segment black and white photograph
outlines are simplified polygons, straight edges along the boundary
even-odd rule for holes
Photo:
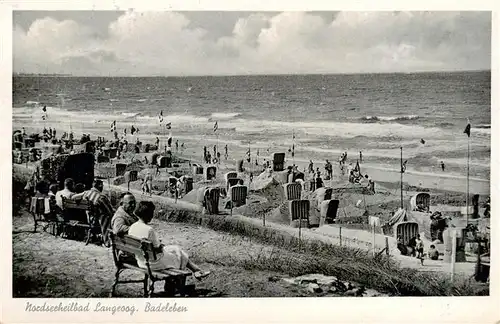
[[[149,307],[179,307],[186,298],[308,297],[357,300],[377,297],[490,296],[490,199],[492,99],[492,11],[293,11],[70,10],[12,10],[12,155],[12,286],[6,288],[14,300],[27,298],[26,312],[35,311],[29,300],[69,298],[67,311],[85,311],[87,297],[107,301],[124,298],[146,299]]]

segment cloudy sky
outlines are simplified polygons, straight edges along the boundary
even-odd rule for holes
[[[356,73],[469,70],[490,69],[491,53],[491,14],[487,12],[186,12],[82,11],[15,11],[13,18],[13,36],[14,72],[35,73],[61,73],[79,75],[203,75],[317,73]]]

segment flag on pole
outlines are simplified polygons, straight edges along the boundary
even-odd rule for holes
[[[247,161],[250,162],[250,156],[251,154],[250,149],[249,147],[246,153],[247,157]]]
[[[113,121],[111,125],[111,131],[112,133],[116,132],[116,121]]]
[[[133,125],[131,128],[131,133],[132,135],[137,131],[135,127]]]
[[[291,154],[293,158],[294,156],[294,151],[295,147],[294,149],[294,144],[292,144],[292,151]]]
[[[218,122],[216,121],[214,125],[213,130],[215,133],[218,129]]]
[[[469,138],[470,136],[471,125],[469,120],[468,118],[468,123],[464,131],[465,135],[466,133]]]
[[[42,109],[43,114],[42,115],[42,120],[46,120],[48,118],[46,105],[44,105]]]
[[[158,116],[160,124],[163,122],[163,111],[160,111],[159,116]]]
[[[171,122],[168,122],[166,125],[166,129],[171,129]]]
[[[359,161],[357,161],[356,165],[353,171],[361,172],[360,168]]]
[[[405,173],[406,169],[407,160],[405,160],[402,165],[401,169],[401,173]]]

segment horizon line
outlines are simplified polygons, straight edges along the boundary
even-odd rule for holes
[[[13,77],[33,76],[60,77],[86,77],[91,78],[96,77],[129,78],[142,78],[146,77],[157,78],[175,78],[198,77],[231,77],[254,76],[297,76],[320,75],[369,75],[373,74],[377,75],[390,74],[414,74],[437,73],[453,73],[476,72],[491,72],[491,68],[487,69],[475,69],[453,70],[435,70],[413,71],[409,72],[405,71],[383,72],[342,72],[320,73],[265,73],[243,74],[223,74],[177,75],[98,75],[83,75],[63,73],[37,73],[15,72],[11,73]]]

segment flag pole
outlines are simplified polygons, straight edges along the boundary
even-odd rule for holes
[[[401,209],[404,209],[403,202],[403,149],[404,148],[400,147],[401,155],[400,164],[401,170],[400,168],[401,176],[400,192],[401,198]]]
[[[468,225],[469,215],[469,168],[470,150],[470,137],[468,137],[467,142],[468,146],[467,155],[467,169],[466,192],[466,225]]]

